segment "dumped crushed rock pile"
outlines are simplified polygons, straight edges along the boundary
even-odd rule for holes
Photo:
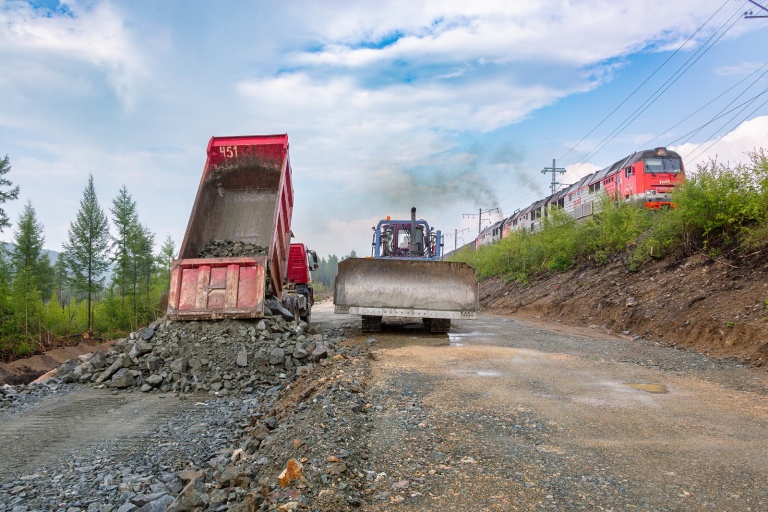
[[[119,389],[138,388],[144,392],[167,392],[196,393],[203,392],[220,396],[244,393],[253,393],[255,389],[280,385],[291,381],[298,375],[308,372],[319,360],[334,356],[339,342],[320,333],[304,322],[292,323],[277,315],[254,322],[231,320],[207,322],[184,322],[162,321],[133,333],[127,338],[116,341],[108,353],[100,351],[81,356],[78,361],[69,361],[58,367],[57,378],[65,383],[78,382]]]
[[[274,400],[264,400],[253,415],[240,443],[198,471],[177,497],[175,510],[189,510],[199,506],[211,510],[249,511],[256,510],[302,510],[333,511],[352,510],[367,504],[377,489],[381,476],[372,471],[368,462],[368,436],[372,427],[369,412],[371,405],[366,399],[369,374],[367,349],[345,347],[273,396]]]
[[[36,384],[11,386],[7,384],[0,386],[0,409],[12,406],[24,399],[29,400],[30,396],[37,398],[45,395],[47,391],[53,390],[57,390],[59,382],[53,379],[44,384]]]
[[[212,240],[207,243],[200,252],[198,256],[202,258],[241,257],[250,257],[264,255],[268,254],[268,247],[264,247],[251,243],[240,241]]]

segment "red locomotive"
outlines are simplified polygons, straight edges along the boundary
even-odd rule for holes
[[[671,193],[676,184],[680,183],[684,177],[684,168],[680,154],[662,147],[649,150],[640,151],[616,162],[612,165],[582,178],[577,182],[516,212],[501,222],[501,230],[497,224],[488,228],[477,237],[476,246],[490,243],[507,236],[514,230],[525,230],[534,232],[540,229],[547,210],[552,207],[560,207],[568,214],[578,219],[590,216],[599,211],[601,197],[605,195],[615,200],[635,201],[650,209],[661,209],[675,206],[671,200]]]

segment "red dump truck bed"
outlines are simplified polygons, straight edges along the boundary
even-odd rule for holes
[[[189,319],[258,318],[263,316],[265,295],[273,294],[280,299],[284,282],[290,241],[290,230],[293,207],[292,174],[288,150],[288,134],[221,137],[212,137],[208,145],[206,163],[179,254],[179,258],[173,262],[167,316],[175,320]],[[206,245],[215,240],[244,243],[261,248],[259,254],[242,257],[199,257]]]

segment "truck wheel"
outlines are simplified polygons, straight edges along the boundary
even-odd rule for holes
[[[362,332],[377,332],[381,331],[382,321],[382,316],[376,316],[362,315]]]

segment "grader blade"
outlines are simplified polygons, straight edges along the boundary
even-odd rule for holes
[[[468,264],[457,262],[397,259],[351,258],[339,263],[334,292],[335,312],[362,315],[364,330],[377,330],[381,324],[381,316],[423,318],[428,328],[434,326],[432,332],[447,332],[451,319],[475,319],[478,308],[478,297],[475,270]],[[443,319],[449,321],[432,321],[428,319]]]

